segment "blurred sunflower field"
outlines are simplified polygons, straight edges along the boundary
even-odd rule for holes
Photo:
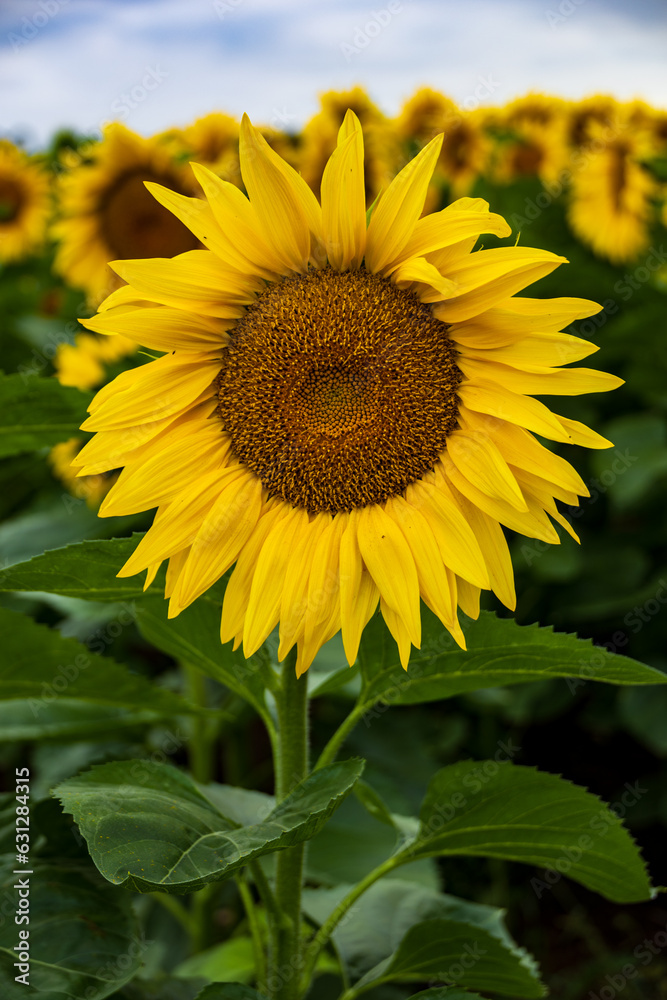
[[[217,110],[196,122],[145,138],[114,122],[95,137],[59,132],[47,150],[29,154],[8,140],[0,140],[0,302],[3,371],[0,380],[0,656],[0,766],[5,777],[0,838],[13,850],[14,769],[30,770],[33,843],[50,878],[49,913],[76,937],[87,894],[98,923],[124,939],[124,969],[112,948],[94,959],[119,985],[114,993],[79,984],[77,993],[57,967],[44,998],[114,996],[127,1000],[191,1000],[210,982],[256,982],[252,938],[265,931],[246,914],[248,887],[242,880],[208,884],[184,906],[160,892],[114,894],[99,885],[85,843],[49,790],[93,764],[134,760],[147,770],[159,763],[187,764],[196,780],[272,792],[271,750],[261,723],[237,691],[246,680],[242,657],[234,660],[237,683],[203,677],[191,662],[194,628],[206,649],[207,609],[187,627],[170,631],[156,611],[156,590],[114,575],[153,514],[97,517],[117,470],[78,476],[72,462],[91,435],[80,430],[94,391],[154,357],[126,336],[106,336],[85,327],[103,300],[125,284],[108,262],[178,255],[200,247],[199,239],[149,193],[147,181],[194,198],[205,197],[189,162],[198,163],[242,190],[238,120]],[[601,648],[667,672],[667,112],[637,101],[623,103],[603,94],[574,102],[534,92],[503,106],[466,111],[437,90],[419,89],[391,119],[360,89],[322,94],[319,112],[297,133],[261,129],[271,148],[296,169],[317,196],[346,111],[353,109],[363,129],[368,210],[400,169],[441,132],[444,138],[424,210],[437,212],[458,199],[483,199],[511,225],[512,243],[550,250],[570,263],[539,281],[535,295],[592,298],[603,310],[565,331],[591,343],[589,365],[625,380],[620,390],[559,400],[564,416],[587,424],[614,443],[609,450],[571,449],[571,461],[590,490],[580,507],[561,506],[560,545],[508,534],[515,572],[518,625],[537,623],[592,640]],[[416,811],[434,770],[464,758],[511,761],[560,774],[604,798],[633,834],[658,886],[667,882],[667,688],[596,685],[595,659],[575,676],[457,694],[446,717],[438,704],[400,704],[400,692],[377,703],[349,737],[348,749],[367,760],[365,779],[396,815]],[[551,996],[565,1000],[667,997],[667,908],[659,898],[621,908],[556,872],[525,868],[509,860],[462,858],[447,866],[445,891],[485,910],[491,923],[505,917],[511,936],[537,958]],[[311,886],[352,882],[377,863],[391,833],[370,791],[348,799],[310,848]],[[320,651],[312,668],[322,688],[311,722],[314,751],[321,752],[349,709],[350,687],[334,675],[342,646],[336,637]],[[313,997],[334,1000],[340,993],[336,962],[322,953]],[[14,915],[11,873],[0,897],[0,939]],[[381,926],[387,899],[368,902],[361,936]],[[414,994],[409,986],[381,986],[367,993],[372,1000],[400,1000]],[[413,894],[433,892],[434,870],[425,863],[408,887]],[[57,867],[63,857],[80,874],[75,892]],[[396,906],[412,906],[405,884],[394,882]],[[508,615],[492,595],[484,595],[482,608]],[[180,715],[180,694],[202,711]],[[480,242],[486,250],[509,243],[490,235]],[[355,959],[353,933],[339,943]],[[311,887],[314,920],[321,904]],[[363,850],[351,860],[352,838]]]

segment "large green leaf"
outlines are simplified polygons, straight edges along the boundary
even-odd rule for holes
[[[28,880],[30,924],[16,925],[13,919],[0,921],[0,992],[4,1000],[23,1000],[27,996],[42,996],[47,1000],[78,1000],[82,997],[99,1000],[114,993],[133,977],[141,966],[146,947],[130,908],[130,899],[101,880],[91,868],[63,862],[42,864],[34,859],[30,865],[31,875],[14,875],[15,861],[11,855],[0,868],[0,887],[3,898],[18,903],[18,891],[15,887],[19,880]],[[24,970],[15,968],[17,953],[14,949],[22,929],[29,931],[29,988],[14,978]]]
[[[359,709],[370,719],[387,704],[405,705],[438,700],[478,689],[557,677],[576,679],[571,682],[573,689],[589,679],[617,684],[667,684],[667,675],[644,664],[593,645],[591,641],[536,625],[520,626],[512,619],[502,619],[490,612],[482,612],[478,621],[465,620],[463,626],[468,646],[467,651],[461,650],[434,616],[423,607],[422,647],[412,655],[407,673],[399,665],[397,648],[378,614],[363,633],[359,656],[364,682]]]
[[[430,980],[488,990],[515,997],[538,998],[546,993],[535,973],[532,962],[521,952],[513,953],[487,931],[478,926],[445,919],[431,919],[413,925],[404,936],[393,955],[378,964],[355,984],[355,992],[362,993],[382,982],[418,982]]]
[[[135,549],[143,536],[135,533],[131,538],[121,538],[98,540],[88,540],[48,551],[25,562],[15,564],[0,572],[0,591],[38,591],[95,601],[130,601],[143,596],[144,574],[123,580],[115,576]],[[164,574],[159,574],[146,592],[155,594],[164,592]]]
[[[465,761],[442,769],[433,777],[422,806],[419,831],[413,841],[399,852],[406,860],[420,857],[465,855],[491,857],[528,863],[565,875],[616,902],[633,902],[651,898],[652,890],[643,861],[632,839],[616,816],[594,795],[557,776],[506,763]]]
[[[87,411],[92,395],[75,388],[62,386],[55,378],[43,378],[21,374],[6,375],[0,374],[0,457],[35,451],[45,447],[49,447],[78,434],[81,423],[86,419]]]
[[[79,825],[96,866],[109,881],[140,891],[190,892],[210,882],[225,880],[255,858],[304,842],[315,835],[350,791],[363,769],[363,761],[353,760],[325,767],[306,778],[261,821],[242,828],[222,813],[211,798],[185,774],[175,768],[146,761],[124,761],[102,765],[60,784],[54,792]]]
[[[238,983],[212,983],[204,988],[197,996],[194,1000],[266,1000],[264,995],[245,985]]]
[[[137,606],[137,625],[143,636],[156,647],[172,656],[180,662],[187,663],[220,682],[253,705],[262,716],[266,717],[268,713],[265,700],[265,689],[275,687],[277,677],[262,650],[246,660],[241,650],[233,651],[230,643],[222,644],[220,640],[221,604],[199,599],[175,619],[167,619],[167,602],[151,597]]]
[[[528,967],[532,960],[512,940],[503,923],[504,911],[493,907],[468,902],[401,879],[382,879],[370,887],[357,901],[333,933],[332,940],[352,979],[358,979],[373,967],[392,955],[411,926],[426,920],[439,918],[474,925],[488,932],[516,956],[521,956]],[[349,885],[328,889],[305,889],[303,896],[304,912],[321,925],[338,906],[353,887]]]
[[[100,655],[74,639],[63,637],[57,630],[38,624],[31,617],[0,607],[0,632],[3,636],[3,666],[0,675],[0,699],[4,701],[16,699],[27,703],[35,724],[39,725],[40,715],[64,697],[106,708],[119,708],[170,716],[199,711],[178,695],[158,687],[142,676],[132,673],[108,657]],[[133,622],[132,608],[128,608],[117,621],[119,630]],[[23,722],[29,724],[30,717],[23,710]]]
[[[88,701],[60,697],[57,701],[46,704],[36,699],[16,700],[0,702],[0,743],[11,743],[21,740],[82,740],[98,742],[103,739],[118,736],[119,729],[152,726],[166,713],[157,713],[150,710],[129,710],[112,706],[95,705]],[[189,711],[186,705],[182,712]]]

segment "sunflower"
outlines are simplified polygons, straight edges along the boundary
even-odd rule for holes
[[[364,177],[367,207],[373,203],[380,190],[387,186],[397,168],[399,160],[399,148],[389,121],[360,86],[344,92],[330,91],[321,95],[319,112],[305,124],[301,137],[301,146],[296,166],[313,191],[319,194],[324,171],[331,154],[336,147],[339,129],[348,109],[352,110],[360,122],[363,129],[365,146]],[[263,136],[275,147],[269,135]],[[279,152],[286,158],[283,150],[279,148]]]
[[[653,203],[660,187],[640,161],[656,154],[655,140],[650,133],[630,126],[627,120],[617,118],[612,128],[590,125],[590,132],[593,143],[589,151],[572,175],[568,221],[577,238],[599,255],[618,265],[632,262],[649,245],[649,223],[654,213]]]
[[[557,98],[538,92],[531,92],[505,105],[504,115],[507,122],[514,125],[530,124],[545,127],[560,120],[567,112],[567,104],[563,99]]]
[[[135,352],[137,347],[136,342],[122,336],[103,338],[84,333],[75,335],[75,344],[66,343],[59,346],[54,359],[54,365],[58,381],[63,385],[76,387],[83,390],[95,388],[105,380],[106,371],[104,367]]]
[[[591,129],[610,127],[617,114],[618,104],[615,98],[608,95],[594,95],[594,96],[572,103],[569,110],[567,127],[568,141],[574,147],[586,146],[591,141]]]
[[[190,231],[152,198],[144,186],[145,181],[158,182],[175,191],[183,193],[192,190],[188,169],[175,161],[164,142],[158,138],[144,139],[116,122],[106,127],[102,140],[90,147],[90,159],[63,173],[58,183],[60,217],[52,230],[60,243],[53,267],[71,286],[84,289],[94,304],[123,283],[107,265],[110,260],[142,257],[173,256],[199,246],[198,242]]]
[[[39,250],[44,243],[51,206],[49,177],[36,161],[8,141],[2,140],[0,144],[0,262],[17,262]]]
[[[84,429],[98,432],[76,458],[83,474],[124,466],[99,513],[109,516],[158,508],[154,523],[118,575],[127,577],[146,570],[149,582],[166,559],[169,615],[175,617],[233,566],[222,606],[221,637],[252,655],[279,623],[279,659],[297,644],[297,673],[305,672],[321,645],[340,630],[348,662],[355,662],[362,630],[379,606],[406,667],[412,646],[420,646],[420,597],[463,647],[457,608],[475,618],[482,588],[491,588],[509,608],[515,601],[511,561],[501,525],[551,543],[560,541],[550,518],[573,533],[554,500],[574,505],[587,488],[574,470],[532,435],[598,448],[610,443],[575,420],[559,416],[528,395],[612,390],[621,380],[594,370],[558,368],[597,349],[559,329],[600,309],[588,300],[515,298],[514,294],[564,261],[548,251],[510,246],[470,253],[480,233],[509,236],[509,227],[483,200],[464,198],[434,215],[419,218],[443,139],[436,137],[394,178],[366,222],[361,126],[348,111],[323,176],[321,206],[302,178],[284,163],[244,117],[240,137],[240,162],[248,197],[204,168],[193,166],[208,201],[192,200],[151,184],[155,197],[189,225],[206,247],[169,260],[127,261],[113,265],[129,284],[111,295],[98,316],[84,322],[98,333],[122,333],[166,354],[105,386],[93,401]]]
[[[47,459],[54,477],[66,488],[69,494],[79,502],[84,501],[89,508],[96,510],[115,478],[114,474],[101,474],[82,478],[77,476],[72,464],[83,443],[83,439],[75,437],[59,443],[52,447]],[[73,500],[68,502],[72,505],[76,505]]]
[[[511,104],[504,110],[501,128],[509,133],[497,145],[493,174],[496,182],[506,184],[522,178],[537,177],[545,184],[551,184],[557,181],[568,167],[570,157],[567,141],[567,119],[555,107],[551,108],[551,115],[542,120],[534,113],[530,115],[524,107]]]
[[[214,112],[198,119],[185,128],[171,130],[159,136],[169,148],[175,159],[191,159],[205,165],[222,178],[238,185],[241,183],[238,151],[239,121],[229,115],[219,112]],[[193,189],[191,193],[196,193],[191,183],[187,186]]]
[[[439,199],[439,191],[446,185],[454,198],[467,194],[478,177],[484,173],[490,153],[491,143],[483,128],[485,112],[463,112],[446,96],[429,88],[421,88],[403,105],[396,124],[397,132],[406,141],[416,142],[417,146],[421,146],[441,132],[444,137],[427,202],[427,210],[433,207]]]
[[[110,337],[101,337],[85,333],[75,334],[75,344],[60,344],[54,359],[55,376],[62,385],[71,386],[86,390],[100,386],[107,378],[106,366],[136,352],[137,343],[121,335]],[[79,500],[85,500],[88,506],[95,510],[98,506],[116,478],[115,474],[102,474],[78,478],[71,464],[84,444],[84,439],[75,437],[57,444],[50,450],[48,458],[53,474],[67,489],[72,496]]]

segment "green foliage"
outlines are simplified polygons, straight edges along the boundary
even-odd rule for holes
[[[67,812],[71,812],[79,826],[97,867],[110,882],[143,892],[159,890],[176,893],[190,892],[212,882],[226,879],[258,857],[302,843],[314,836],[349,792],[363,769],[363,762],[352,761],[336,764],[312,774],[302,782],[261,821],[243,828],[227,817],[188,776],[174,768],[145,761],[126,761],[103,765],[62,783],[54,790]]]
[[[85,417],[92,395],[75,388],[62,386],[57,380],[24,374],[5,375],[0,373],[0,439],[0,457],[38,451],[80,434],[79,428]]]
[[[465,855],[491,857],[524,862],[560,872],[607,897],[620,902],[632,902],[649,898],[652,893],[644,864],[632,840],[616,816],[597,797],[557,776],[506,763],[463,761],[440,770],[433,778],[421,809],[419,830],[411,841],[401,849],[400,856],[409,858]]]
[[[130,673],[126,668],[73,639],[63,637],[58,631],[36,623],[28,616],[0,607],[0,625],[7,662],[0,677],[0,698],[4,703],[16,700],[26,704],[36,722],[43,711],[55,708],[61,698],[65,698],[69,706],[75,709],[80,702],[83,713],[95,707],[129,709],[155,718],[197,712],[196,708],[174,693],[161,689],[142,676]],[[119,627],[126,626],[133,621],[131,609],[125,609]]]
[[[215,983],[207,986],[201,992],[197,994],[196,1000],[264,1000],[264,997],[255,990],[239,983]]]
[[[483,688],[513,684],[551,677],[591,679],[617,684],[661,684],[667,682],[667,675],[623,656],[613,654],[573,635],[554,632],[552,628],[534,625],[520,627],[513,619],[502,619],[489,612],[482,612],[476,622],[466,620],[463,626],[469,649],[461,650],[434,616],[423,609],[422,648],[412,656],[407,674],[400,666],[396,647],[380,615],[376,615],[364,633],[360,647],[359,662],[364,680],[360,702],[362,712],[371,712],[377,702],[404,705],[439,700]]]
[[[4,858],[0,868],[0,889],[3,899],[17,899],[15,886],[20,879],[29,890],[29,924],[5,920],[0,923],[0,984],[4,1000],[21,1000],[28,994],[46,999],[83,997],[100,1000],[113,994],[134,976],[140,967],[147,947],[136,919],[131,910],[129,897],[117,893],[86,867],[77,864],[32,862],[29,875],[14,875],[14,856]],[[14,977],[25,970],[16,969],[17,954],[15,950],[21,929],[29,931],[29,989]]]
[[[128,579],[118,578],[116,574],[137,546],[141,536],[126,538],[86,541],[45,552],[24,563],[14,565],[0,573],[0,591],[42,591],[86,600],[122,602],[137,599],[144,594],[142,578],[136,577]],[[159,575],[147,590],[148,594],[162,594],[164,590],[164,576]]]
[[[522,954],[512,954],[489,933],[480,927],[444,919],[431,919],[414,924],[406,933],[392,956],[379,963],[356,983],[354,988],[356,996],[383,982],[421,982],[434,979],[474,988],[485,989],[515,997],[538,998],[545,995],[545,991],[535,973],[532,963]]]
[[[372,885],[358,901],[333,933],[332,940],[351,980],[357,980],[394,953],[411,926],[430,919],[444,919],[481,928],[499,941],[519,961],[524,961],[525,957],[508,933],[503,921],[504,911],[493,907],[471,903],[397,878],[382,880]],[[306,890],[304,894],[304,911],[312,919],[321,925],[341,903],[353,887],[347,884],[335,888]]]
[[[265,720],[269,722],[265,699],[265,689],[275,689],[277,678],[263,650],[246,660],[241,650],[232,651],[231,644],[220,645],[220,603],[200,600],[184,611],[174,620],[167,619],[167,602],[158,598],[143,601],[138,609],[137,624],[143,636],[157,648],[169,654],[181,663],[187,663],[220,682],[252,705]]]

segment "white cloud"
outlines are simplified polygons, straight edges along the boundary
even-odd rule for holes
[[[558,12],[562,0],[469,0],[465,5],[453,0],[398,0],[367,3],[363,0],[280,0],[211,0],[148,0],[129,2],[122,0],[30,0],[5,0],[0,12],[0,45],[4,45],[0,82],[11,117],[4,113],[7,125],[28,131],[34,143],[45,143],[56,128],[67,125],[88,131],[113,116],[118,105],[127,109],[126,124],[144,134],[187,122],[211,110],[248,111],[253,119],[265,122],[284,111],[297,128],[316,110],[318,92],[363,84],[386,112],[392,114],[419,85],[432,85],[460,101],[474,93],[481,77],[494,83],[488,103],[500,103],[533,88],[575,98],[593,92],[610,92],[623,99],[640,95],[658,105],[667,105],[667,83],[664,76],[665,20],[647,17],[647,5],[610,6],[611,0],[588,0],[563,8],[573,13],[551,24],[548,13]],[[137,101],[148,69],[163,79]],[[9,34],[24,31],[26,21],[33,36],[12,45]],[[45,23],[39,12],[57,10]]]

